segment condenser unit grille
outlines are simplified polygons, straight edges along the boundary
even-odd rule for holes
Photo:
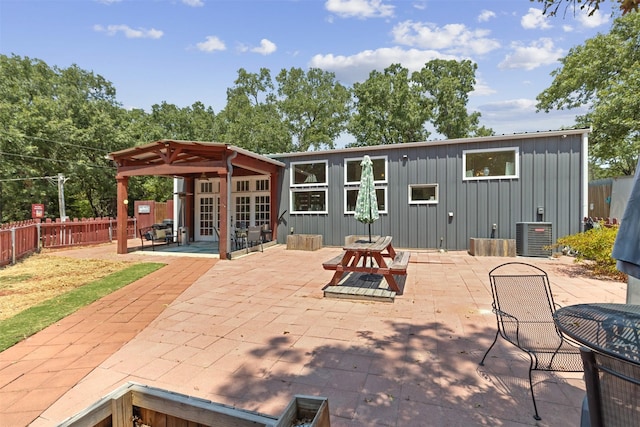
[[[544,222],[521,222],[516,224],[516,253],[521,256],[542,257],[546,257],[551,256],[552,234],[552,224]]]

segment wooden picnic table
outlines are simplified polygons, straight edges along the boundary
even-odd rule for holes
[[[327,270],[336,270],[330,284],[337,285],[341,280],[345,273],[356,272],[382,275],[391,289],[396,292],[401,292],[393,275],[406,275],[406,271],[410,256],[410,252],[397,251],[392,247],[392,236],[382,236],[371,242],[367,240],[358,240],[343,247],[344,251],[343,253],[323,263],[323,268]]]

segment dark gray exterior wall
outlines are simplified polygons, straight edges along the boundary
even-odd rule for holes
[[[517,222],[543,221],[552,223],[554,243],[558,237],[581,231],[587,203],[586,153],[588,129],[505,136],[416,143],[277,155],[272,157],[286,164],[279,183],[280,193],[279,213],[283,214],[277,232],[277,240],[284,244],[292,226],[296,234],[322,234],[324,246],[342,246],[346,235],[367,235],[367,226],[356,221],[352,214],[344,214],[344,159],[365,156],[387,156],[388,168],[387,213],[372,225],[372,234],[393,235],[394,246],[402,248],[465,250],[469,248],[469,239],[475,237],[486,238],[491,236],[492,224],[498,225],[495,237],[515,239]],[[328,160],[328,214],[292,214],[290,204],[290,162],[307,162],[316,160]],[[463,180],[463,150],[519,147],[519,177],[506,179]],[[408,190],[409,184],[439,184],[439,202],[435,204],[409,205]],[[538,207],[544,208],[544,216],[537,213]]]

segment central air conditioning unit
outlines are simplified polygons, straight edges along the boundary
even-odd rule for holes
[[[552,253],[551,247],[552,243],[552,223],[546,222],[520,222],[516,224],[516,254],[521,256],[538,257],[549,257]]]

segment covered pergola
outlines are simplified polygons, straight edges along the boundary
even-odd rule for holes
[[[272,159],[229,144],[212,142],[169,140],[164,139],[132,148],[110,153],[109,157],[117,165],[117,254],[127,254],[128,183],[129,177],[136,176],[163,176],[173,178],[179,177],[184,179],[186,194],[193,194],[195,180],[203,176],[220,178],[220,233],[219,250],[221,259],[228,258],[230,251],[230,236],[231,228],[228,223],[231,203],[231,178],[239,176],[262,175],[270,175],[270,215],[270,229],[275,230],[277,225],[278,192],[279,174],[285,164]],[[185,197],[185,226],[193,231],[194,211],[193,197]]]

